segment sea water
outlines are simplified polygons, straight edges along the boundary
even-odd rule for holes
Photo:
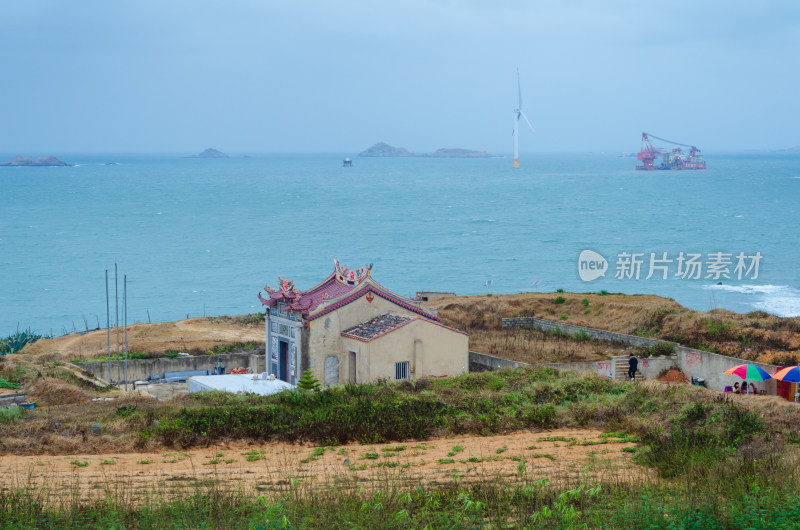
[[[278,155],[205,160],[174,157],[62,156],[75,167],[0,168],[0,337],[27,328],[49,335],[107,325],[105,270],[109,270],[110,313],[113,326],[117,299],[123,321],[122,300],[127,276],[127,322],[164,321],[207,315],[251,313],[261,309],[256,295],[268,284],[277,287],[277,278],[293,279],[300,290],[312,287],[333,271],[333,258],[354,269],[373,263],[373,276],[389,289],[407,296],[424,289],[469,294],[566,291],[648,293],[669,297],[695,310],[722,308],[743,312],[758,310],[785,316],[800,316],[800,248],[798,241],[799,155],[709,155],[707,171],[634,171],[635,159],[613,155],[530,155],[522,157],[520,170],[512,170],[510,158],[464,159],[404,158],[355,158],[352,168],[341,167],[344,155]],[[578,259],[584,249],[594,251],[607,261],[603,275],[590,282],[581,280]],[[706,267],[699,279],[680,276],[677,259],[680,254],[699,254]],[[727,276],[706,275],[711,254],[731,254]],[[736,277],[736,255],[761,256],[757,269]],[[621,264],[625,255],[641,255],[638,278]],[[647,278],[652,257],[665,261]],[[115,285],[114,264],[120,273]]]

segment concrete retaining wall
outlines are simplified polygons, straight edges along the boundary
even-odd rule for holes
[[[8,394],[0,396],[0,408],[10,407],[14,405],[19,405],[27,401],[27,395],[23,393],[16,394]]]
[[[507,368],[515,368],[521,366],[532,366],[531,364],[518,362],[497,357],[481,353],[470,351],[469,354],[469,372],[480,372],[489,371]]]
[[[722,391],[725,386],[732,386],[736,381],[741,383],[742,379],[736,376],[722,374],[727,370],[741,364],[751,364],[759,366],[772,375],[780,369],[778,366],[746,361],[741,359],[684,347],[677,348],[678,367],[689,377],[705,379],[706,387]],[[765,390],[768,395],[777,395],[777,383],[774,379],[763,382],[756,382],[756,387],[760,390]]]
[[[734,382],[742,382],[738,376],[723,375],[723,372],[738,365],[747,363],[757,365],[773,375],[781,367],[761,363],[749,362],[741,359],[684,347],[670,342],[584,327],[532,317],[502,319],[503,327],[520,327],[537,329],[543,331],[552,331],[556,330],[572,335],[578,333],[582,330],[592,339],[625,343],[633,346],[650,347],[660,344],[672,344],[675,348],[675,357],[656,357],[640,359],[639,368],[646,380],[656,378],[662,370],[675,366],[688,377],[705,379],[706,387],[722,391],[725,386],[732,386]],[[757,389],[766,391],[768,395],[777,395],[777,385],[775,379],[764,382],[756,382]],[[582,368],[569,368],[568,365],[586,363],[560,363],[567,369],[578,369],[582,371]],[[600,366],[596,372],[607,375]]]
[[[612,372],[610,376],[608,374],[608,365],[612,361],[603,361],[599,362],[583,362],[561,363],[544,363],[533,365],[536,366],[545,366],[555,368],[561,370],[571,370],[580,373],[592,373],[613,377],[613,364],[611,367]]]
[[[569,324],[531,317],[520,317],[518,318],[502,318],[502,324],[504,328],[511,327],[533,328],[543,331],[560,331],[572,335],[576,334],[583,331],[591,338],[597,340],[603,340],[621,343],[639,347],[651,347],[667,341],[619,333],[592,328],[577,326]]]
[[[195,370],[212,370],[218,359],[218,355],[204,355],[173,358],[143,359],[128,360],[128,382],[148,379],[151,374],[161,374],[165,372]],[[265,371],[265,358],[263,354],[240,353],[222,354],[227,370],[240,367],[249,368],[252,373],[260,373]],[[125,361],[111,361],[111,379],[109,379],[108,362],[76,362],[72,364],[104,381],[117,381],[118,365],[121,378],[124,382]]]
[[[563,370],[571,370],[580,373],[592,373],[611,378],[615,378],[615,365],[618,358],[605,361],[588,362],[544,363],[531,364],[513,361],[489,355],[470,351],[469,357],[470,372],[479,372],[524,366],[545,366]],[[673,367],[677,367],[677,359],[673,356],[655,357],[640,359],[639,369],[645,379],[655,379],[663,370]],[[627,364],[627,358],[622,358]]]
[[[655,379],[664,371],[671,368],[679,368],[677,356],[661,356],[659,357],[640,358],[639,360],[638,369],[645,379]],[[624,359],[627,365],[627,358]]]

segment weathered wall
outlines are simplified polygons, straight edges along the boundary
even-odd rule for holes
[[[747,362],[741,359],[684,347],[679,347],[677,351],[678,365],[682,372],[689,377],[704,379],[707,387],[717,390],[723,390],[725,386],[732,386],[736,381],[741,383],[742,379],[736,376],[722,374],[726,370],[745,363],[759,366],[772,375],[780,369],[778,366],[752,362]],[[756,382],[756,387],[760,390],[765,390],[768,395],[777,395],[777,385],[775,380],[769,380],[765,382]]]
[[[572,335],[582,330],[593,339],[614,341],[636,346],[651,347],[660,343],[671,344],[675,347],[675,359],[665,358],[640,358],[639,368],[646,380],[654,378],[663,370],[674,366],[681,370],[687,377],[704,379],[707,387],[716,390],[723,390],[725,386],[732,386],[734,382],[742,382],[739,377],[722,374],[727,370],[741,364],[756,364],[772,375],[781,367],[761,363],[749,362],[741,359],[684,347],[674,343],[590,328],[586,328],[537,318],[528,317],[524,318],[503,318],[503,327],[529,327],[545,331],[559,330]],[[756,387],[770,395],[777,395],[777,386],[775,380],[769,380],[765,382],[756,382]]]
[[[344,382],[348,380],[348,353],[341,333],[346,330],[356,325],[388,312],[409,316],[417,316],[416,314],[401,307],[375,294],[372,303],[368,302],[365,294],[356,300],[340,308],[318,318],[309,323],[309,353],[311,369],[317,380],[324,381],[324,360],[330,355],[336,355],[339,361],[339,381]],[[370,376],[364,372],[362,380],[362,363],[357,363],[359,374],[359,381],[368,381]]]
[[[665,356],[663,357],[647,357],[639,359],[638,370],[645,379],[655,379],[664,371],[671,368],[679,368],[676,356]],[[627,365],[627,358],[623,357],[623,359]]]
[[[503,318],[502,323],[503,327],[523,327],[532,328],[544,331],[561,331],[571,335],[584,331],[590,337],[597,340],[603,340],[622,343],[634,346],[643,347],[651,347],[666,341],[613,332],[599,329],[577,326],[569,324],[531,317],[520,317],[518,318]]]
[[[13,405],[20,405],[27,401],[27,395],[24,393],[17,393],[13,394],[0,395],[0,408],[10,407]]]
[[[521,366],[545,366],[563,370],[571,370],[580,373],[590,373],[607,377],[614,378],[616,358],[605,361],[587,362],[545,363],[531,364],[508,360],[481,353],[469,351],[470,372],[477,372],[488,371],[509,368],[515,368]],[[671,357],[654,357],[640,360],[639,366],[643,376],[647,379],[655,378],[662,370],[676,365],[675,359]]]
[[[490,371],[508,368],[515,368],[521,366],[533,366],[528,364],[501,358],[473,351],[469,351],[469,372],[479,372]]]
[[[416,319],[389,333],[374,339],[370,343],[369,370],[371,379],[384,378],[395,379],[395,363],[409,361],[410,378],[416,378],[427,376],[453,376],[468,372],[469,367],[468,346],[468,336],[424,319]]]
[[[340,359],[344,359],[344,363],[340,363],[340,376],[339,383],[350,382],[350,350],[356,353],[356,378],[355,382],[360,383],[368,382],[371,379],[369,361],[371,343],[362,341],[348,337],[343,337],[341,342],[343,349],[339,354]]]
[[[151,374],[162,374],[168,371],[201,370],[212,370],[218,359],[217,355],[205,355],[173,358],[143,359],[128,360],[128,382],[148,379]],[[117,381],[117,367],[124,383],[125,361],[111,361],[111,379],[109,379],[108,362],[77,362],[72,364],[104,381]],[[227,370],[239,367],[250,368],[251,372],[258,373],[265,371],[265,358],[262,354],[240,353],[223,354],[222,358],[226,365]]]

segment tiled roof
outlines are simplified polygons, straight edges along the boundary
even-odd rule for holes
[[[306,291],[302,295],[302,299],[307,305],[311,311],[316,310],[323,302],[323,298],[332,299],[337,299],[359,288],[359,284],[351,284],[338,280],[335,273],[333,273],[321,283],[314,287]]]
[[[273,308],[280,300],[288,305],[288,310],[301,312],[308,322],[314,320],[354,301],[365,295],[371,303],[375,296],[380,297],[402,308],[434,321],[439,321],[436,310],[423,306],[417,301],[400,296],[390,291],[376,282],[370,275],[354,280],[347,280],[338,276],[336,271],[319,284],[304,292],[294,289],[293,285],[288,289],[267,290],[269,297],[264,299],[259,292],[258,297],[263,305]]]
[[[392,313],[386,313],[359,324],[342,332],[342,335],[365,341],[369,341],[380,336],[384,335],[401,327],[411,321],[416,319],[416,317],[410,317]]]

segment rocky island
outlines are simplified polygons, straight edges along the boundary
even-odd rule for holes
[[[380,142],[361,152],[358,156],[363,157],[410,157],[417,156],[435,158],[489,158],[495,156],[487,152],[456,148],[442,148],[430,154],[415,155],[413,151],[400,147],[395,147],[382,142]]]
[[[188,157],[186,158],[229,158],[227,154],[221,152],[221,151],[211,148],[209,148],[196,155]]]
[[[479,151],[457,148],[442,148],[429,155],[423,155],[423,156],[435,158],[489,158],[494,156],[489,153],[484,151]]]
[[[363,157],[408,157],[415,156],[413,152],[401,147],[394,147],[382,142],[380,142],[361,152],[358,156]]]
[[[40,157],[34,160],[24,156],[17,156],[12,159],[8,163],[0,164],[0,166],[32,167],[64,166],[71,166],[71,164],[66,163],[53,156]]]

